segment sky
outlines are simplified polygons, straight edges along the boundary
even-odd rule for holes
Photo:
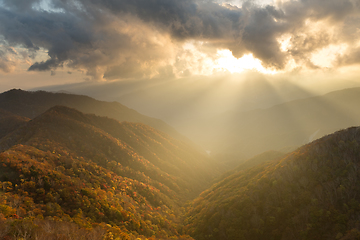
[[[63,73],[62,78],[64,82],[78,81],[106,81],[160,77],[179,78],[191,75],[202,75],[207,76],[222,72],[234,73],[254,69],[265,74],[273,74],[293,71],[298,72],[358,67],[360,59],[360,0],[286,0],[238,1],[186,0],[106,0],[102,1],[86,0],[0,0],[0,66],[1,78],[15,79],[26,76],[37,76],[42,79],[48,79],[49,83],[60,80],[54,76]]]
[[[156,105],[163,104],[165,99],[182,109],[186,107],[180,101],[190,102],[195,99],[202,103],[194,112],[204,109],[217,109],[213,112],[227,111],[240,105],[239,101],[252,103],[254,108],[315,94],[321,94],[334,90],[348,87],[359,86],[360,42],[360,0],[259,0],[255,1],[237,0],[82,0],[0,0],[0,92],[13,88],[32,89],[65,90],[88,95],[107,100],[121,100],[129,106],[155,117],[169,118],[171,104],[156,113]],[[198,96],[206,96],[201,101]]]

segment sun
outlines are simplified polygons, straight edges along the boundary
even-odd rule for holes
[[[277,70],[269,69],[264,67],[261,60],[258,59],[251,53],[246,54],[239,58],[234,57],[232,53],[229,49],[217,49],[215,53],[208,50],[208,43],[200,41],[188,41],[183,44],[181,49],[177,55],[175,67],[181,76],[185,70],[195,75],[210,75],[220,73],[241,73],[245,71],[256,71],[260,73],[273,75],[280,72]]]
[[[216,70],[221,71],[227,71],[231,73],[240,73],[246,70],[255,70],[262,73],[269,74],[275,74],[276,72],[277,71],[267,69],[263,67],[260,60],[255,58],[254,57],[250,52],[250,54],[246,54],[239,58],[234,57],[231,51],[227,49],[217,50],[217,58],[214,62],[214,66],[212,67]]]

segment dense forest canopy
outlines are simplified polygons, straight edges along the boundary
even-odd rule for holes
[[[183,203],[200,193],[219,172],[216,162],[209,164],[209,159],[189,144],[175,139],[148,126],[139,123],[119,122],[113,119],[91,115],[85,115],[74,109],[60,106],[56,106],[32,120],[26,119],[17,128],[6,135],[0,141],[1,155],[0,177],[1,185],[2,217],[4,222],[11,225],[14,220],[22,222],[18,224],[30,224],[37,235],[36,225],[52,224],[72,228],[75,223],[91,234],[89,227],[120,236],[132,237],[139,236],[166,238],[170,236],[177,237],[183,234],[181,219],[183,211]],[[10,228],[2,229],[5,235],[17,231]],[[58,221],[69,222],[63,226]],[[39,234],[49,234],[39,229]],[[26,234],[36,234],[31,232]]]
[[[237,172],[227,177],[202,193],[194,202],[187,214],[186,225],[187,232],[196,239],[354,239],[358,239],[360,235],[359,226],[360,201],[359,188],[360,128],[354,127],[324,137],[300,148],[281,159],[262,163],[252,168]]]

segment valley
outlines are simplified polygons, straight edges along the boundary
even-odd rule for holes
[[[258,147],[260,153],[245,161],[238,157],[227,163],[208,155],[204,150],[159,120],[149,118],[116,103],[101,102],[88,97],[62,93],[30,92],[19,90],[11,90],[1,94],[0,159],[0,236],[5,239],[194,239],[335,239],[356,239],[359,235],[357,217],[360,211],[360,191],[357,187],[360,166],[359,160],[360,129],[354,127],[332,133],[294,149],[281,145],[281,151],[263,148],[260,140]],[[327,131],[353,123],[344,117],[341,125],[336,125],[340,120],[329,121]],[[310,101],[315,110],[314,98],[286,103],[298,106]],[[349,90],[345,94],[333,93],[346,98],[343,102],[350,110],[356,105],[350,106],[346,101]],[[147,121],[158,123],[159,129],[143,124]],[[287,131],[288,125],[283,125],[280,131]],[[284,108],[280,105],[267,111]],[[220,137],[218,142],[229,143]],[[165,134],[161,129],[172,130]],[[88,108],[88,113],[79,112]],[[324,97],[333,98],[332,93]],[[224,150],[225,155],[233,152]],[[353,100],[358,90],[354,90]]]
[[[360,0],[38,0],[0,0],[0,240],[360,240]]]

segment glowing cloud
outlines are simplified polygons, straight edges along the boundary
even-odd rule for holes
[[[330,45],[313,53],[312,52],[311,61],[316,65],[325,68],[330,68],[334,66],[334,63],[338,57],[343,55],[346,51],[348,49],[348,45],[346,44],[342,44],[338,45]]]
[[[27,53],[15,55],[32,64],[27,70],[53,72],[59,69],[84,72],[89,80],[108,80],[165,77],[181,77],[191,75],[205,75],[224,70],[235,73],[250,69],[269,74],[289,70],[288,66],[300,66],[302,70],[344,66],[360,63],[360,53],[358,28],[360,30],[360,5],[350,0],[326,1],[322,0],[304,1],[272,1],[268,0],[248,1],[234,1],[224,4],[225,1],[175,0],[134,0],[130,1],[122,0],[95,1],[89,0],[30,0],[24,1],[0,0],[0,44],[5,50],[10,48]],[[11,53],[2,50],[1,60],[3,72],[10,72],[26,65],[17,63]],[[186,47],[187,43],[192,43],[192,48]],[[47,58],[42,55],[45,51]]]
[[[255,70],[262,73],[270,74],[274,74],[277,72],[273,70],[268,70],[263,67],[260,60],[255,58],[254,58],[252,54],[246,54],[242,57],[240,58],[236,58],[233,56],[231,51],[224,49],[226,50],[218,50],[217,53],[217,57],[218,57],[215,61],[213,68],[217,70],[225,70],[230,72],[231,73],[240,73],[244,71],[245,70]]]

